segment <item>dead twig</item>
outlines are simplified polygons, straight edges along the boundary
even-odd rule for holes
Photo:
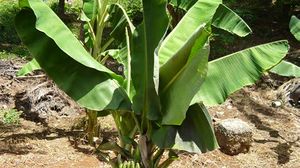
[[[30,93],[36,90],[37,89],[48,85],[52,83],[49,83],[49,81],[46,81],[44,82],[40,84],[39,84],[33,88],[31,89],[30,89],[29,93]]]
[[[43,78],[48,76],[44,75],[36,75],[34,76],[24,76],[16,77],[16,79],[26,79],[39,78]]]

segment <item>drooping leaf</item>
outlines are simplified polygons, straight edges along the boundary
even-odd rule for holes
[[[133,108],[136,113],[146,115],[149,119],[153,120],[158,119],[160,112],[160,105],[158,96],[157,91],[158,86],[155,85],[154,78],[158,78],[158,68],[154,68],[159,66],[157,60],[154,55],[155,50],[164,34],[168,26],[168,18],[166,12],[166,2],[161,0],[143,0],[144,13],[143,14],[143,23],[137,28],[132,37],[131,54],[132,79],[136,94],[133,98]]]
[[[226,6],[222,4],[220,4],[213,18],[213,20],[212,25],[216,27],[227,31],[233,34],[235,34],[241,37],[244,37],[253,32],[252,31],[251,29],[243,19],[230,9]]]
[[[20,0],[21,2],[26,1],[21,4],[27,4],[30,6],[20,6],[24,8],[29,7],[33,11],[34,15],[31,20],[36,19],[36,24],[35,29],[43,33],[54,41],[59,48],[70,57],[78,62],[79,62],[88,67],[101,71],[105,72],[111,75],[113,78],[121,81],[123,79],[114,73],[104,66],[100,64],[94,59],[92,59],[92,56],[86,51],[82,45],[75,36],[68,28],[50,8],[44,3],[40,0]],[[64,41],[68,39],[67,43]],[[17,20],[15,24],[18,24]]]
[[[179,50],[180,46],[183,46],[186,41],[188,41],[193,34],[200,25],[205,25],[211,21],[220,3],[222,3],[222,0],[216,0],[202,1],[202,0],[196,2],[185,15],[173,30],[166,38],[163,42],[159,51],[159,58],[160,66],[161,66],[165,63]]]
[[[175,138],[178,130],[177,130],[176,126],[166,125],[165,125],[154,131],[151,138],[154,143],[160,148],[172,148],[174,146],[175,142]]]
[[[34,71],[35,70],[41,69],[40,65],[38,63],[34,58],[33,60],[24,65],[17,73],[17,76],[25,76],[25,75],[30,73]]]
[[[184,150],[189,152],[204,153],[218,148],[218,144],[214,134],[213,128],[210,116],[208,112],[203,104],[195,104],[190,106],[188,110],[186,118],[180,126],[163,126],[159,129],[154,132],[152,136],[152,139],[156,145],[157,145],[161,148],[171,148],[180,150]]]
[[[133,24],[127,14],[124,8],[119,4],[112,4],[111,6],[110,4],[109,13],[110,15],[107,21],[111,23],[111,27],[113,27],[113,29],[110,34],[113,38],[117,39],[121,39],[124,40],[125,38],[125,27],[128,26],[131,33],[133,32],[135,28]]]
[[[215,149],[218,148],[218,144],[215,136],[212,124],[212,121],[209,114],[207,110],[203,104],[194,104],[188,109],[187,116],[182,125],[179,127],[177,136],[176,137],[175,145],[172,147],[175,149],[182,150],[186,150],[190,152],[193,152],[204,153]]]
[[[162,124],[167,125],[180,125],[185,118],[186,113],[192,99],[199,89],[206,75],[209,51],[209,46],[207,42],[210,34],[205,28],[203,24],[196,31],[193,35],[180,49],[172,58],[161,67],[160,72],[160,95],[162,106],[163,117]]]
[[[299,67],[296,65],[292,63],[285,61],[283,61],[281,62],[270,70],[270,72],[275,73],[282,76],[286,76],[290,77],[291,76],[296,77],[300,77],[300,67]]]
[[[261,77],[262,73],[271,68],[280,62],[284,58],[287,53],[289,49],[288,41],[278,41],[256,46],[251,48],[234,53],[209,62],[208,65],[208,71],[207,76],[205,80],[200,89],[193,99],[191,104],[196,103],[201,101],[206,105],[216,105],[224,102],[229,95],[234,92],[240,89],[244,86],[253,84],[257,80]]]
[[[296,16],[292,16],[290,21],[289,26],[291,32],[298,41],[300,41],[300,21]]]
[[[16,17],[16,29],[21,39],[39,64],[54,81],[57,85],[82,106],[93,110],[116,109],[122,104],[129,101],[124,91],[114,79],[122,82],[122,78],[111,71],[93,59],[71,32],[47,5],[39,0],[21,0],[26,6]],[[128,102],[126,106],[130,105]]]

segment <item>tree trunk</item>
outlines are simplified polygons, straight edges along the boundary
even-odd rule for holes
[[[58,10],[57,8],[58,12],[57,10],[59,16],[62,17],[65,15],[65,9],[64,11],[65,4],[65,0],[59,0],[58,6]]]
[[[87,128],[88,142],[91,145],[93,145],[94,141],[94,137],[99,137],[100,128],[98,124],[97,116],[97,112],[92,110],[87,110],[88,122]]]

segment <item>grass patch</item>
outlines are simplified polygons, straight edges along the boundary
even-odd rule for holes
[[[1,51],[0,52],[0,60],[7,60],[17,58],[17,55],[13,53],[5,51],[5,50]]]
[[[21,112],[20,112],[15,109],[0,109],[0,122],[7,125],[18,125],[20,122],[20,118]]]

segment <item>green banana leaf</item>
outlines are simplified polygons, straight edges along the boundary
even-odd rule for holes
[[[98,5],[97,0],[83,0],[83,5],[82,9],[85,15],[83,16],[85,16],[90,20],[94,20],[96,17],[98,9]],[[83,20],[86,21],[86,19]]]
[[[156,145],[157,145],[161,148],[171,148],[180,150],[184,150],[189,152],[204,153],[218,148],[218,144],[214,134],[213,126],[212,125],[210,116],[207,110],[203,104],[195,104],[190,106],[188,110],[186,118],[180,126],[163,126],[159,129],[153,132],[152,139]]]
[[[58,86],[83,107],[94,110],[113,109],[118,109],[121,105],[129,108],[130,104],[129,100],[124,90],[121,88],[116,80],[122,83],[122,77],[117,75],[93,59],[71,32],[47,5],[39,0],[20,0],[22,9],[15,18],[16,29],[21,39],[39,64],[54,81]]]
[[[298,41],[300,41],[300,21],[296,16],[292,16],[290,21],[289,26],[291,32]]]
[[[234,92],[240,89],[244,86],[253,84],[257,80],[261,77],[262,73],[268,70],[279,63],[285,56],[289,50],[289,46],[287,41],[283,40],[284,41],[278,41],[256,46],[248,49],[231,54],[209,62],[208,67],[208,71],[207,76],[204,82],[201,86],[200,89],[193,99],[191,104],[196,103],[202,101],[205,105],[210,106],[219,104],[224,102],[229,95]]]
[[[286,76],[290,77],[291,76],[296,77],[300,77],[300,67],[299,67],[296,65],[292,63],[285,61],[283,61],[281,62],[273,68],[270,71],[270,72],[275,73],[282,76]]]
[[[270,70],[270,72],[283,76],[287,76],[300,77],[300,67],[292,63],[285,61],[280,62],[280,63]],[[292,16],[289,24],[290,30],[291,32],[298,41],[300,41],[300,21],[296,16]]]
[[[32,60],[26,64],[17,72],[17,76],[25,76],[25,75],[30,73],[35,70],[41,69],[40,64],[39,66],[38,62],[34,59]]]
[[[220,4],[213,18],[212,25],[216,27],[227,31],[233,34],[235,34],[241,37],[244,37],[253,32],[252,31],[251,29],[243,19],[230,9],[226,6],[222,4]]]
[[[166,38],[161,45],[161,46],[158,52],[160,66],[161,66],[167,62],[179,49],[182,46],[189,40],[192,35],[201,24],[205,25],[211,21],[218,7],[222,2],[222,0],[211,0],[207,1],[197,1],[190,9],[181,20],[173,30]]]
[[[220,4],[213,18],[212,25],[216,27],[237,35],[241,37],[244,37],[253,32],[252,31],[252,30],[242,18],[229,8],[223,4]],[[196,0],[171,0],[170,3],[171,4],[176,7],[184,10],[187,11],[198,1]]]
[[[163,117],[162,124],[167,125],[181,125],[181,124],[185,118],[186,113],[192,99],[199,89],[205,78],[207,71],[207,67],[209,51],[208,39],[211,33],[207,32],[204,26],[200,26],[193,35],[180,49],[173,57],[160,68],[160,88],[159,90],[160,100],[162,104],[162,109]]]
[[[168,2],[177,8],[180,8],[186,11],[187,11],[198,1],[196,0],[170,0],[172,1]]]
[[[133,99],[133,110],[138,114],[142,114],[151,120],[155,120],[159,118],[160,114],[160,105],[159,98],[157,92],[158,86],[156,82],[155,82],[158,77],[158,58],[155,58],[154,53],[161,39],[165,33],[167,29],[168,25],[168,18],[166,12],[166,2],[161,0],[143,0],[144,13],[143,14],[143,22],[136,30],[132,36],[131,43],[131,68],[132,80],[136,93]]]

